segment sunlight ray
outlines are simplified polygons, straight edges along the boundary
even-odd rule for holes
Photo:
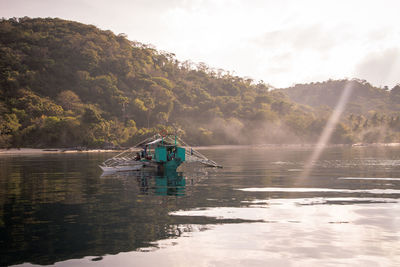
[[[328,121],[317,143],[313,152],[305,164],[304,169],[300,177],[301,179],[307,177],[311,172],[313,163],[317,161],[321,155],[324,149],[328,143],[336,126],[337,125],[342,114],[351,95],[353,88],[352,83],[353,82],[349,81],[344,88],[339,99],[337,104]]]

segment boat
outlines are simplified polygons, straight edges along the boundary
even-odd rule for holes
[[[204,165],[212,167],[222,167],[215,162],[209,159],[188,145],[175,134],[169,134],[165,131],[162,132],[146,139],[136,145],[105,161],[99,166],[104,172],[137,171],[145,169],[148,170],[153,170],[158,172],[175,171],[182,163],[187,162],[189,163],[198,162]]]

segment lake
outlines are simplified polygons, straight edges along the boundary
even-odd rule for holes
[[[185,165],[177,172],[160,176],[144,172],[131,172],[103,175],[98,165],[113,153],[65,153],[21,155],[0,155],[0,265],[113,266],[358,266],[400,266],[400,147],[333,147],[325,149],[320,158],[312,164],[312,169],[305,171],[304,167],[314,148],[308,147],[234,147],[204,148],[200,152],[222,165],[223,169],[208,168],[195,165]]]

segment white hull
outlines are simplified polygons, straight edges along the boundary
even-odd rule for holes
[[[131,164],[127,164],[112,166],[105,166],[99,165],[99,166],[103,171],[104,172],[112,172],[131,171],[137,171],[146,168],[155,168],[158,166],[153,163],[147,162],[136,162],[138,163]]]
[[[104,172],[110,172],[127,171],[133,171],[141,169],[143,167],[138,165],[139,166],[117,166],[111,167],[99,166],[103,171]]]

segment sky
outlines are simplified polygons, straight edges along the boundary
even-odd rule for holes
[[[317,82],[332,79],[357,78],[366,80],[376,86],[391,88],[400,82],[400,1],[394,0],[257,0],[69,0],[0,0],[0,17],[56,17],[94,25],[104,30],[110,30],[117,34],[124,33],[131,40],[153,45],[159,50],[174,53],[179,61],[189,60],[197,63],[202,62],[215,69],[223,69],[241,77],[248,77],[257,81],[261,80],[277,88],[289,87],[297,83]]]

